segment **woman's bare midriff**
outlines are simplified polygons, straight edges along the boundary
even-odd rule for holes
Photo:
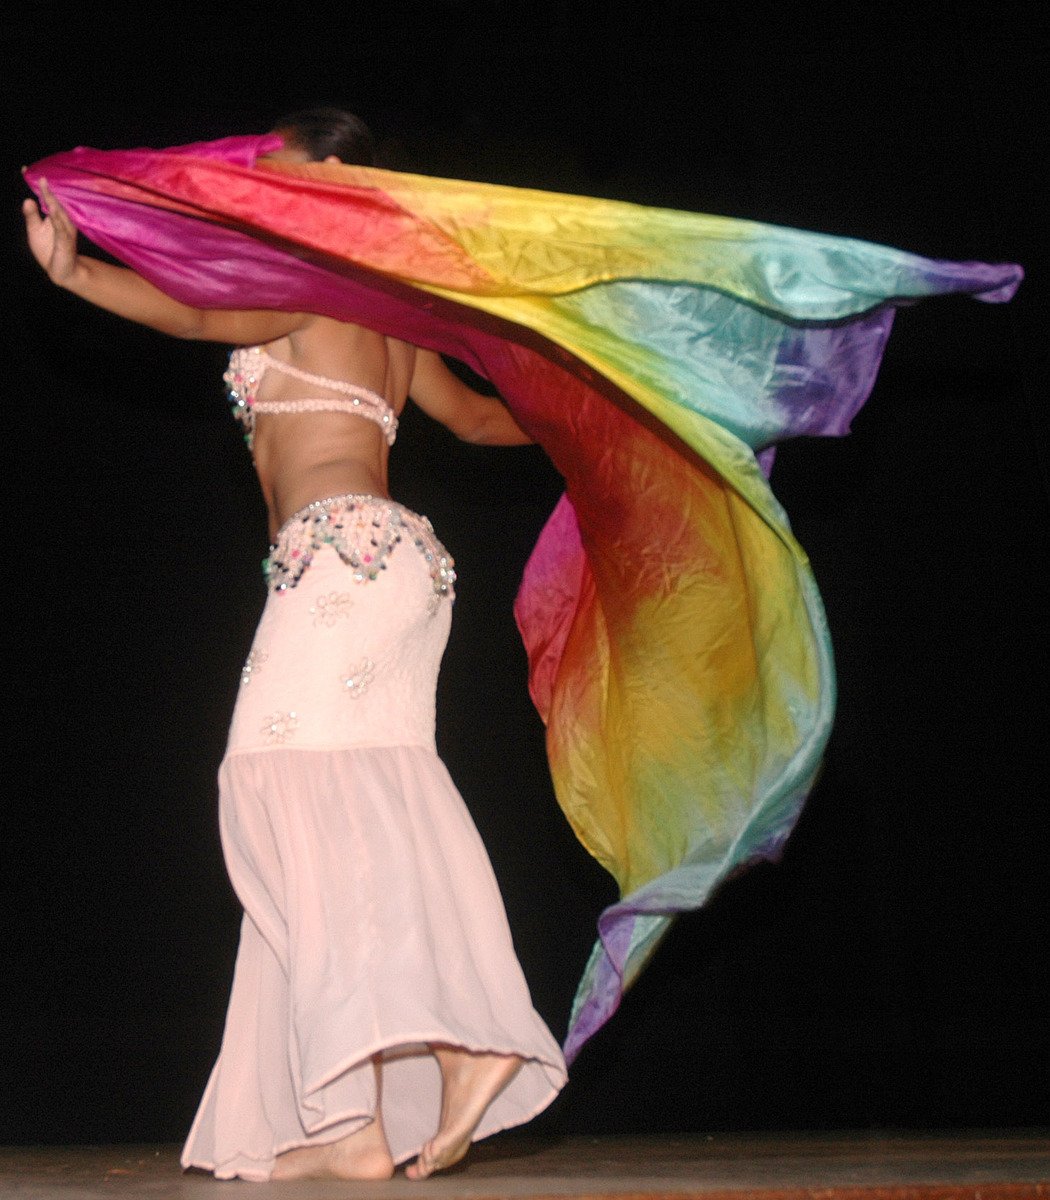
[[[290,516],[315,500],[330,496],[350,493],[388,496],[388,449],[381,430],[366,418],[338,413],[310,413],[304,415],[257,416],[254,454],[257,474],[268,511],[271,538]]]
[[[337,412],[314,412],[297,414],[256,414],[253,455],[262,492],[267,505],[271,538],[289,517],[315,500],[339,494],[366,494],[387,497],[389,448],[381,427],[364,416]],[[317,317],[302,330],[266,346],[270,354],[313,374],[357,384],[384,396],[397,414],[404,408],[415,360],[415,347],[355,326]],[[330,394],[323,389],[272,371],[265,373],[258,391],[258,400],[293,400]]]

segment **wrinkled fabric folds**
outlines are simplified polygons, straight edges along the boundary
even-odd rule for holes
[[[565,478],[566,489],[525,570],[515,611],[530,660],[530,690],[548,729],[548,752],[557,798],[582,842],[615,876],[622,899],[600,916],[598,940],[578,991],[565,1051],[569,1058],[609,1016],[676,913],[698,906],[730,872],[784,843],[818,767],[834,710],[834,677],[826,622],[811,570],[760,468],[777,442],[794,435],[842,435],[870,391],[897,303],[954,291],[990,301],[1009,300],[1022,274],[1016,266],[931,260],[855,240],[617,202],[329,164],[252,164],[275,140],[269,135],[164,151],[102,152],[83,148],[38,163],[26,176],[34,187],[43,174],[88,237],[176,297],[197,306],[270,308],[325,313],[455,356],[494,382],[522,427],[543,446]]]

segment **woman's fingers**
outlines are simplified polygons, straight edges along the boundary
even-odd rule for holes
[[[32,252],[54,282],[61,283],[71,274],[76,262],[76,248],[77,230],[68,214],[52,191],[46,179],[40,178],[40,195],[47,207],[47,214],[43,215],[41,209],[34,200],[28,199],[22,204],[26,221],[27,235]]]
[[[45,178],[40,179],[40,194],[47,207],[47,215],[58,228],[67,233],[76,230],[67,212],[54,194]]]
[[[54,233],[47,220],[42,214],[35,199],[28,198],[23,201],[22,209],[25,220],[27,238],[30,249],[37,261],[45,270],[49,269],[53,248]]]

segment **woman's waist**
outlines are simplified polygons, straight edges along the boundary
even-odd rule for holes
[[[306,464],[297,463],[291,466],[278,464],[276,470],[264,460],[256,459],[256,468],[264,498],[268,508],[271,540],[276,540],[281,528],[314,501],[338,495],[355,495],[389,499],[385,461],[373,460],[369,457],[340,456]]]

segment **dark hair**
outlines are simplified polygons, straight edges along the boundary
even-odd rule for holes
[[[310,156],[312,160],[320,162],[329,155],[334,155],[344,163],[358,165],[374,165],[374,147],[372,135],[367,126],[352,113],[333,107],[319,107],[298,111],[283,117],[275,122],[273,127],[276,132],[286,134],[291,142]]]

